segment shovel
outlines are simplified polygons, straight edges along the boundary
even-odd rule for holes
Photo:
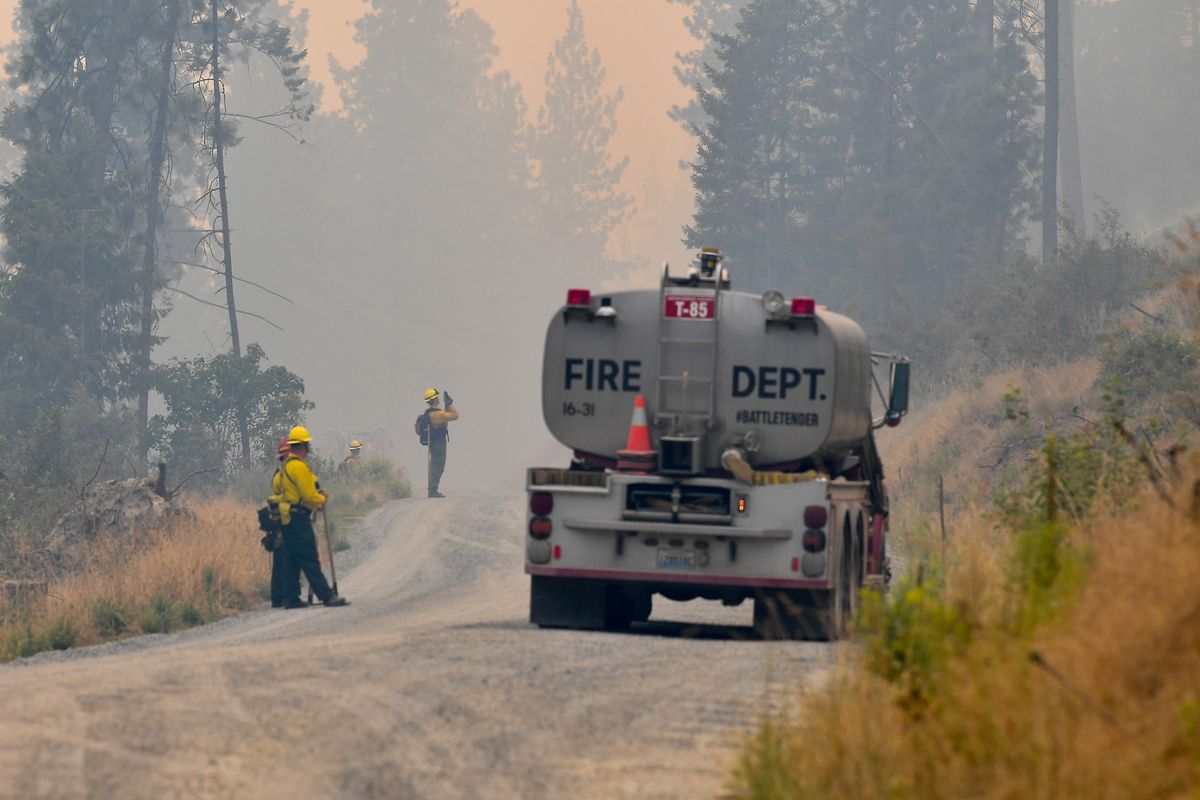
[[[332,588],[335,595],[338,595],[338,585],[331,538],[326,508],[322,504],[321,512],[323,523],[323,528],[331,574],[332,584]]]

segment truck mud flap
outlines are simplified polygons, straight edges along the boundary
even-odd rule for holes
[[[622,587],[594,580],[531,576],[530,621],[540,627],[622,631],[627,630],[633,621],[645,621],[651,613],[650,592],[631,594]]]
[[[530,621],[538,626],[592,630],[599,630],[605,628],[606,585],[599,581],[533,576],[531,582]]]

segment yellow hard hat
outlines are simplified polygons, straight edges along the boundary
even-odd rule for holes
[[[311,443],[312,438],[308,430],[302,426],[295,426],[290,431],[288,437],[288,442],[293,445],[300,444],[306,444]]]
[[[436,389],[430,388],[425,391],[424,398],[427,403],[432,401],[438,398],[439,394]]]
[[[355,439],[350,442],[350,449],[358,449],[362,446],[360,440]]]

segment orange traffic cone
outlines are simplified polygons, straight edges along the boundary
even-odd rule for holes
[[[617,470],[643,473],[653,469],[656,463],[657,453],[652,447],[646,414],[644,396],[639,394],[635,399],[633,415],[625,449],[618,451]]]

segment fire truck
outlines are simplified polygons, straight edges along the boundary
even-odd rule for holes
[[[665,265],[659,288],[599,294],[572,288],[550,322],[545,341],[542,389],[543,416],[552,435],[575,454],[568,467],[534,467],[527,470],[528,511],[525,572],[531,576],[530,619],[540,627],[621,630],[650,618],[655,594],[678,602],[701,598],[736,605],[752,600],[754,626],[763,637],[830,640],[844,636],[864,583],[882,584],[887,575],[888,496],[875,433],[900,422],[908,408],[909,362],[904,357],[872,352],[860,325],[804,296],[734,291],[718,250],[706,247],[688,273],[674,277]]]

